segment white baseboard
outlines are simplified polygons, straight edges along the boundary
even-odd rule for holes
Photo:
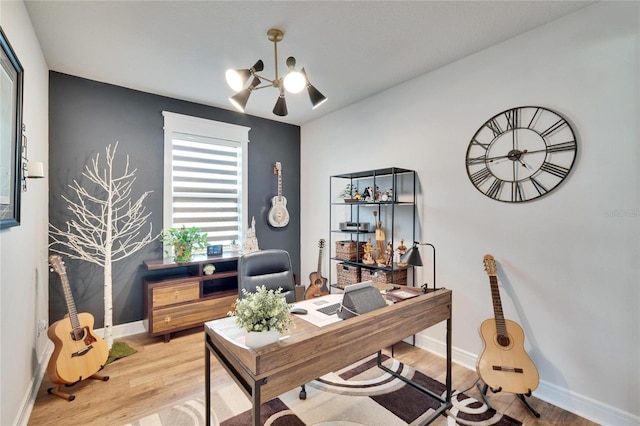
[[[640,417],[617,408],[592,399],[544,381],[541,381],[539,386],[534,393],[536,397],[556,406],[600,424],[631,426],[640,424]],[[36,397],[44,376],[49,359],[53,351],[53,346],[50,341],[38,369],[34,375],[30,394],[26,396],[17,425],[27,425]],[[444,342],[422,334],[416,334],[415,346],[429,351],[444,358],[446,354],[446,346]],[[113,335],[114,339],[131,335],[143,333],[147,331],[143,320],[135,322],[117,325],[113,327]],[[477,356],[473,354],[453,347],[452,352],[452,361],[471,370],[475,370]],[[96,329],[96,334],[103,335],[103,329]]]
[[[33,376],[30,389],[25,396],[23,400],[22,409],[20,410],[19,417],[14,424],[21,426],[27,426],[36,398],[44,377],[49,360],[53,352],[54,346],[52,342],[48,341],[41,360]],[[113,339],[146,332],[145,321],[140,321],[113,326]],[[95,334],[102,337],[104,334],[104,329],[94,329]]]
[[[131,335],[143,333],[147,332],[144,320],[128,323],[112,326],[112,334],[114,339]],[[104,329],[94,329],[96,334],[102,337],[104,336]]]
[[[20,426],[25,426],[27,425],[40,387],[50,358],[55,346],[51,341],[47,341],[46,347],[44,348],[42,357],[31,380],[31,386],[27,392],[23,399],[22,407],[14,424]]]
[[[534,393],[535,397],[575,414],[597,423],[605,425],[628,426],[640,425],[640,417],[633,414],[569,390],[541,380],[539,385]],[[446,357],[446,343],[423,334],[417,334],[415,343],[417,347],[427,350],[442,357]],[[471,370],[475,370],[477,355],[454,348],[452,350],[452,361]]]

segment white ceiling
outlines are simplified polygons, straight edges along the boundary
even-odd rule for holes
[[[274,78],[273,44],[267,39],[266,31],[273,27],[285,31],[284,40],[278,44],[279,75],[284,74],[286,57],[295,55],[298,67],[305,67],[310,80],[329,100],[313,111],[306,92],[287,96],[289,116],[281,118],[271,113],[279,92],[272,87],[253,92],[246,107],[248,114],[299,125],[306,123],[403,82],[552,21],[593,3],[584,1],[61,1],[26,1],[26,5],[49,68],[55,71],[143,91],[232,110],[228,97],[234,93],[226,84],[223,73],[229,68],[248,68],[259,58],[265,63],[264,77]]]

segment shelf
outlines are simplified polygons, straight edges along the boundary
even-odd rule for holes
[[[192,266],[196,266],[203,263],[215,263],[229,261],[236,261],[238,258],[238,252],[232,252],[230,253],[224,253],[221,255],[212,256],[200,255],[195,255],[190,262],[182,263],[177,263],[171,258],[148,260],[142,261],[148,270],[161,270],[171,268],[176,268]]]
[[[415,241],[416,233],[416,209],[417,175],[415,171],[397,167],[389,167],[380,169],[338,174],[330,176],[330,210],[329,225],[331,254],[328,281],[335,287],[339,287],[368,278],[380,283],[388,282],[407,283],[408,267],[398,267],[396,263],[391,267],[382,267],[375,264],[367,264],[362,262],[365,257],[359,245],[369,241],[373,246],[373,258],[388,258],[389,247],[394,251],[390,254],[397,260],[397,250],[400,240],[404,239],[405,243]],[[352,201],[344,201],[341,197],[344,187],[351,187],[368,196],[366,200]],[[337,244],[341,240],[355,241],[358,252],[343,255],[343,245]],[[340,229],[345,221],[359,224],[370,223],[367,231],[355,229],[350,230]],[[337,257],[337,255],[354,259],[350,262]],[[376,232],[379,223],[383,233]],[[338,263],[344,263],[345,268],[341,269]],[[380,239],[374,241],[374,236]]]
[[[368,178],[376,176],[387,176],[396,174],[413,173],[415,172],[412,170],[394,167],[389,167],[391,168],[386,168],[366,171],[349,173],[335,175],[331,177],[339,178],[352,179]]]
[[[393,267],[381,266],[376,265],[378,264],[373,264],[373,265],[360,262],[346,260],[338,258],[333,257],[329,260],[339,261],[338,262],[361,267],[369,269],[373,269],[387,271],[391,271],[408,270],[411,266],[398,266],[395,262]]]

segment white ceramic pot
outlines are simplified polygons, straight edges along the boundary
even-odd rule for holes
[[[260,332],[246,332],[245,337],[245,345],[252,348],[256,348],[270,344],[278,341],[280,336],[280,332],[276,330]]]

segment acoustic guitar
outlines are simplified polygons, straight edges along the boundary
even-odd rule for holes
[[[268,213],[268,220],[271,226],[276,227],[284,227],[289,223],[290,217],[286,207],[287,205],[287,200],[282,194],[282,167],[280,162],[275,162],[274,174],[277,174],[278,180],[278,195],[273,197],[271,201],[272,205]]]
[[[330,292],[327,286],[327,280],[324,276],[323,278],[321,270],[322,268],[322,263],[323,251],[325,244],[325,240],[321,239],[319,242],[319,251],[317,271],[311,273],[309,277],[310,279],[310,283],[306,290],[305,295],[305,299],[309,299],[330,294]]]
[[[479,328],[483,343],[483,348],[476,366],[479,377],[495,392],[504,391],[522,395],[530,395],[532,391],[536,389],[539,383],[539,375],[535,365],[524,349],[524,333],[522,329],[516,322],[505,319],[503,314],[497,278],[495,261],[492,255],[486,254],[484,258],[484,267],[489,277],[495,318],[485,320]]]
[[[94,317],[89,313],[77,313],[70,288],[64,264],[59,255],[53,255],[48,258],[52,269],[60,276],[68,310],[68,315],[50,326],[47,333],[55,346],[47,368],[47,374],[53,383],[58,384],[70,385],[93,376],[97,372],[105,365],[109,352],[107,344],[93,332]]]

